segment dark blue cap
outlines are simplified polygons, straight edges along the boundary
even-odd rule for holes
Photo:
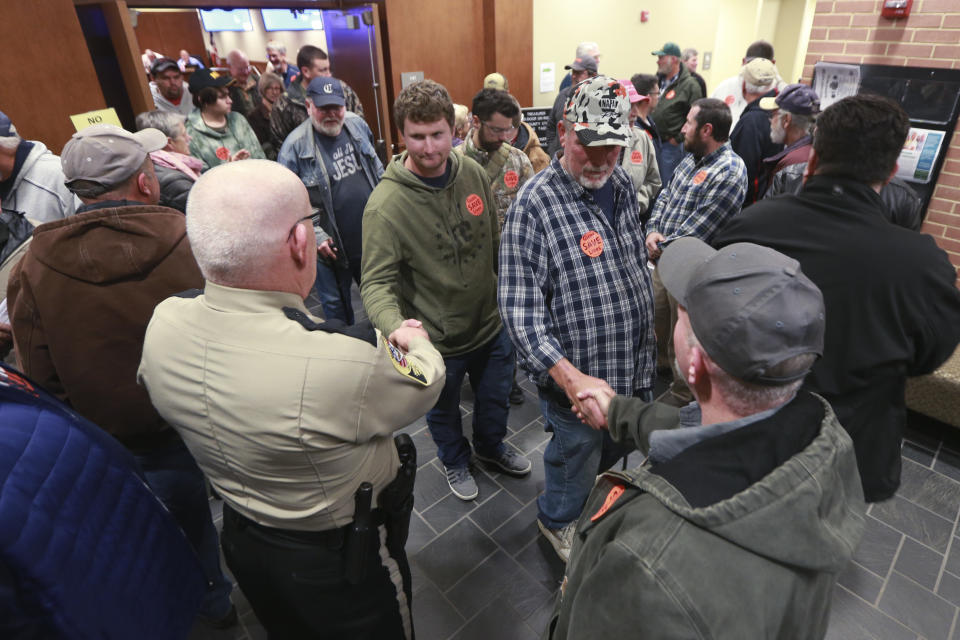
[[[345,106],[345,98],[341,82],[337,79],[332,77],[317,77],[312,79],[307,88],[306,94],[313,102],[316,107],[323,107],[332,105],[341,106]]]

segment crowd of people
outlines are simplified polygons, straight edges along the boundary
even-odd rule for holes
[[[380,157],[355,90],[333,75],[326,51],[306,44],[290,65],[282,43],[268,44],[271,71],[259,73],[240,50],[227,55],[229,71],[205,67],[183,50],[179,60],[144,54],[156,109],[136,116],[137,132],[100,124],[76,132],[56,158],[40,141],[24,140],[0,112],[0,256],[6,299],[0,310],[0,344],[32,384],[10,367],[0,371],[0,402],[46,407],[55,401],[26,393],[34,383],[66,403],[53,413],[78,434],[92,422],[122,445],[125,472],[139,475],[183,531],[195,556],[179,553],[170,567],[200,563],[207,589],[185,608],[181,591],[170,616],[197,614],[215,628],[237,623],[219,552],[271,638],[412,638],[412,577],[405,550],[418,454],[402,429],[424,415],[452,494],[465,502],[478,498],[477,463],[522,478],[534,462],[505,441],[510,405],[525,402],[521,379],[534,382],[549,441],[543,454],[545,491],[537,498],[537,526],[568,567],[547,637],[823,637],[833,585],[860,542],[867,503],[889,499],[899,486],[905,378],[933,371],[960,343],[960,292],[948,257],[920,228],[921,206],[909,186],[892,180],[910,122],[899,105],[871,94],[846,97],[823,110],[813,88],[781,81],[769,43],[751,43],[738,73],[708,97],[695,52],[668,41],[654,53],[657,71],[621,80],[600,74],[598,43],[581,42],[553,108],[545,149],[500,73],[489,74],[467,108],[429,78],[403,88],[391,108],[406,149],[392,158]],[[223,501],[223,529],[218,541],[208,505],[206,481]],[[466,378],[474,392],[470,438],[462,425],[461,391]],[[637,469],[610,473],[611,465],[635,448],[647,457]],[[356,285],[368,320],[357,321],[351,292]],[[304,306],[313,290],[322,304],[322,320]],[[34,623],[45,614],[39,605],[22,613]],[[655,400],[657,376],[670,386]]]

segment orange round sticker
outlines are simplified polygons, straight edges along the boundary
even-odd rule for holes
[[[676,94],[675,95],[675,90],[670,90],[665,96],[665,100],[670,100],[674,98]]]
[[[706,179],[707,175],[706,171],[702,170],[696,174],[693,179],[693,183],[697,185],[701,184]]]
[[[580,241],[580,246],[583,252],[588,256],[592,258],[595,258],[601,255],[603,251],[603,240],[599,233],[591,230],[584,234]]]
[[[479,216],[483,213],[484,205],[483,200],[476,194],[470,194],[466,199],[466,206],[469,213],[475,216]]]
[[[724,101],[728,106],[732,105],[735,101],[735,97],[733,95],[729,95],[725,97]]]
[[[519,177],[516,171],[510,170],[505,173],[504,178],[504,183],[508,188],[512,189],[516,187],[519,181]]]
[[[634,164],[641,164],[643,160],[642,153],[638,150],[634,150],[631,154],[631,162]]]
[[[225,146],[219,146],[215,151],[216,157],[222,161],[227,161],[230,156],[230,152]]]

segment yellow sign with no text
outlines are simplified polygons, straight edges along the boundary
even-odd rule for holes
[[[113,107],[69,116],[77,132],[96,124],[111,124],[119,127],[123,127]]]

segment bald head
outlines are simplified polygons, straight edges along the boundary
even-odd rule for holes
[[[297,223],[312,212],[303,182],[292,172],[276,162],[253,159],[223,164],[203,174],[191,189],[187,205],[187,230],[194,255],[205,278],[220,285],[261,290],[291,291],[305,298],[315,278],[316,258],[316,240],[309,220]]]
[[[230,51],[227,55],[227,60],[231,75],[241,82],[245,82],[250,74],[250,70],[249,59],[245,53],[237,49]]]

